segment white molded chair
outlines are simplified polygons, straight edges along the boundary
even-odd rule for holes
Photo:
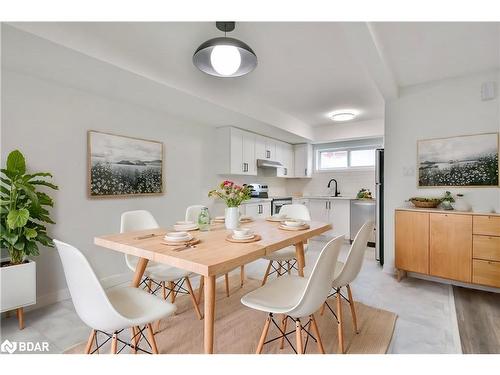
[[[191,298],[195,311],[200,320],[202,317],[189,277],[194,276],[191,272],[175,267],[150,261],[144,273],[144,278],[141,283],[146,284],[149,291],[154,294],[161,289],[163,293],[163,299],[167,299],[170,295],[171,302],[175,303],[176,296],[180,293],[189,294]],[[121,215],[121,233],[132,231],[136,231],[159,228],[158,223],[150,212],[145,210],[137,210],[125,212]],[[138,261],[137,257],[126,254],[125,257],[127,266],[134,272]],[[187,289],[183,287],[185,282]]]
[[[333,292],[327,298],[336,297],[337,307],[336,314],[326,300],[321,309],[321,315],[323,315],[326,306],[330,310],[337,320],[338,328],[339,352],[345,353],[343,335],[342,299],[344,299],[349,303],[353,321],[353,327],[356,334],[359,333],[357,326],[357,321],[354,302],[350,285],[358,275],[361,269],[368,241],[374,229],[374,221],[367,221],[358,232],[352,244],[344,264],[338,260],[335,271],[335,277],[332,283]],[[348,293],[347,298],[341,293],[342,287],[346,287]]]
[[[262,258],[269,261],[262,283],[264,286],[269,276],[275,273],[279,277],[286,273],[291,274],[291,270],[296,268],[296,251],[294,246],[290,246],[274,252]],[[283,205],[279,213],[282,214],[289,218],[307,221],[311,221],[311,217],[308,208],[302,204]],[[304,244],[304,251],[307,251],[307,244]],[[273,271],[270,271],[272,267]]]
[[[306,346],[310,336],[316,341],[320,353],[324,353],[324,349],[315,319],[314,314],[324,303],[330,291],[335,272],[335,267],[342,244],[345,236],[338,236],[327,243],[322,250],[316,262],[309,278],[292,275],[286,275],[273,280],[261,287],[243,296],[241,300],[242,304],[253,309],[269,313],[255,353],[260,354],[264,345],[277,339],[266,340],[271,321],[280,332],[281,342],[280,348],[283,348],[285,338],[297,354],[303,354],[304,350],[302,339],[302,331],[307,332]],[[286,333],[288,318],[295,322],[295,330]],[[295,331],[296,335],[296,350],[287,336]],[[280,327],[274,319],[273,314],[283,314]],[[303,326],[300,320],[303,317],[309,317],[309,322]],[[308,330],[310,326],[315,338]]]
[[[198,224],[198,217],[201,212],[202,208],[207,207],[203,205],[192,205],[187,207],[185,215],[185,221],[191,221]],[[200,283],[198,297],[198,304],[201,300],[203,291],[204,283],[204,279],[201,275],[200,279]],[[229,281],[229,276],[227,272],[224,276],[225,276],[225,284],[226,296],[228,297],[230,296]],[[243,287],[244,279],[244,266],[240,266],[241,276],[241,281],[240,283]]]
[[[185,221],[191,221],[197,224],[198,222],[198,218],[201,212],[202,208],[206,207],[207,206],[199,205],[193,205],[188,207],[187,207],[185,215]]]
[[[54,240],[60,256],[71,297],[77,313],[82,320],[92,329],[85,351],[86,355],[90,353],[95,343],[96,347],[95,352],[105,343],[111,339],[111,353],[116,354],[118,342],[124,344],[122,349],[129,345],[135,353],[137,350],[146,351],[138,346],[141,339],[145,337],[143,331],[147,330],[150,346],[153,353],[158,353],[157,347],[152,328],[151,322],[161,319],[173,314],[176,308],[173,304],[163,301],[138,288],[130,287],[118,288],[107,291],[104,290],[85,256],[77,249],[69,244]],[[117,335],[127,328],[131,329],[131,339],[130,343],[120,339]],[[102,333],[108,338],[99,346],[97,342],[97,333]]]

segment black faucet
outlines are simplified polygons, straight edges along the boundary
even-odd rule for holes
[[[332,181],[336,182],[335,183],[335,191],[334,195],[335,197],[339,196],[340,193],[337,188],[338,188],[338,184],[336,179],[331,179],[328,183],[327,187],[330,188],[331,186]]]

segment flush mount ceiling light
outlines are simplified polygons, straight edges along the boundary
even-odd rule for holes
[[[246,43],[234,38],[226,37],[226,33],[234,30],[235,26],[235,22],[216,22],[216,27],[220,30],[224,32],[224,37],[219,37],[211,39],[203,43],[198,47],[193,56],[193,62],[195,66],[203,72],[207,74],[219,77],[235,77],[242,76],[254,70],[257,65],[257,58],[254,52]]]
[[[353,110],[344,110],[340,111],[337,111],[333,113],[328,116],[335,122],[343,122],[352,120],[357,116],[358,112]]]

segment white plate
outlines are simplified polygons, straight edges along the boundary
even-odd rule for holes
[[[283,224],[288,227],[299,227],[304,225],[306,223],[303,221],[299,221],[285,220]]]
[[[198,229],[198,226],[195,224],[187,225],[183,225],[178,224],[174,225],[174,230],[179,231],[189,231]]]
[[[233,234],[232,237],[233,239],[238,240],[244,240],[251,239],[255,237],[255,234],[252,234],[244,236],[237,236]]]
[[[193,237],[192,235],[188,234],[187,236],[181,237],[176,237],[166,236],[163,238],[167,241],[172,242],[182,242],[189,241],[194,238]]]
[[[197,225],[192,221],[177,221],[176,224],[179,225],[184,225],[188,226],[193,225]]]

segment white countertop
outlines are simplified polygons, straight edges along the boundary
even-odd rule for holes
[[[340,196],[336,197],[324,195],[309,195],[311,196],[294,197],[294,199],[319,199],[338,200],[353,200],[357,199],[355,197],[345,196]]]

